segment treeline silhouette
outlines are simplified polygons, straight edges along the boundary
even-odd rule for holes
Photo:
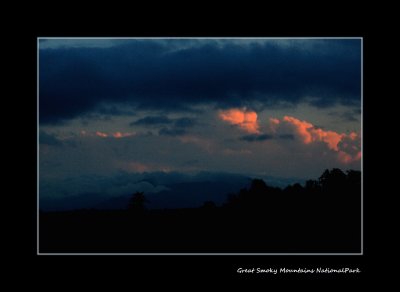
[[[201,253],[205,252],[220,253],[339,253],[360,253],[361,237],[361,171],[348,170],[345,174],[341,169],[324,170],[318,180],[308,180],[304,186],[297,183],[283,189],[269,186],[261,179],[252,180],[250,187],[242,189],[237,193],[227,195],[227,202],[220,207],[211,201],[206,201],[200,208],[152,210],[146,208],[147,201],[144,193],[140,192],[133,194],[126,210],[109,211],[93,210],[83,210],[60,212],[40,212],[39,229],[39,252],[60,252],[64,253],[79,252],[140,253],[144,252],[157,253]]]

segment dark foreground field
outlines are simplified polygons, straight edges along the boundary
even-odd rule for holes
[[[224,212],[208,212],[200,210],[176,210],[178,211],[153,212],[137,216],[129,214],[125,211],[106,211],[51,213],[40,215],[40,252],[192,252],[360,252],[360,231],[359,224],[352,224],[339,214],[335,215],[322,212],[316,212],[312,214],[299,214],[298,218],[285,216],[274,218],[261,214],[243,215]]]
[[[255,180],[249,190],[241,190],[238,194],[231,196],[225,206],[217,207],[210,203],[199,208],[187,209],[153,210],[120,210],[116,211],[84,210],[61,212],[39,212],[39,252],[44,253],[287,253],[359,253],[361,249],[361,194],[359,174],[353,172],[339,182],[336,177],[327,177],[328,181],[310,182],[304,188],[298,185],[283,190],[266,186],[261,180]]]

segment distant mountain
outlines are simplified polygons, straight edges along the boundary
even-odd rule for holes
[[[244,177],[239,180],[234,180],[229,182],[225,181],[221,182],[213,181],[205,181],[187,182],[167,185],[170,190],[156,193],[144,194],[148,200],[147,207],[151,209],[199,207],[206,201],[212,201],[219,205],[225,202],[228,194],[236,192],[242,188],[247,187],[251,180]],[[126,208],[130,197],[130,194],[107,200],[96,205],[96,208],[103,209],[117,209]]]
[[[94,208],[96,204],[98,204],[103,201],[110,198],[102,194],[94,193],[84,193],[84,194],[66,197],[56,198],[40,198],[39,205],[40,210],[48,210],[55,211],[79,209],[87,209]]]
[[[143,191],[148,201],[147,207],[151,209],[195,207],[201,206],[206,201],[212,201],[219,205],[225,202],[229,193],[236,193],[242,188],[248,187],[253,177],[246,176],[238,174],[207,172],[202,172],[190,174],[185,174],[174,172],[169,173],[159,172],[135,174],[120,175],[116,177],[109,178],[109,183],[105,177],[95,177],[87,184],[88,178],[86,176],[82,189],[82,193],[78,193],[70,196],[40,196],[40,209],[45,210],[56,210],[89,209],[93,208],[98,209],[119,209],[126,208],[131,194],[137,191]],[[268,185],[282,187],[294,182],[294,179],[282,179],[270,177],[261,177],[266,181]],[[75,178],[73,188],[80,189],[79,180]],[[57,185],[55,184],[51,192],[57,194]],[[90,189],[84,189],[86,185],[93,185],[97,187]],[[98,181],[100,187],[95,183]]]
[[[291,184],[297,183],[304,184],[306,180],[307,179],[297,178],[282,178],[270,176],[258,176],[256,175],[251,177],[256,178],[262,179],[270,186],[283,188]]]
[[[227,194],[236,192],[242,188],[246,187],[250,184],[251,179],[243,177],[234,180],[226,181],[205,181],[181,183],[169,185],[170,191],[163,191],[159,193],[149,195],[150,206],[154,208],[177,208],[201,206],[206,201],[214,201],[218,206],[227,201]],[[151,204],[152,199],[155,201]]]
[[[129,198],[134,191],[144,191],[147,199],[149,200],[148,207],[154,209],[162,208],[193,207],[201,206],[204,201],[213,201],[217,204],[223,203],[226,199],[228,193],[237,192],[240,188],[247,187],[251,179],[242,175],[222,173],[202,172],[195,174],[167,173],[157,172],[128,177],[124,176],[120,176],[116,178],[110,178],[110,187],[104,183],[105,178],[97,178],[101,182],[103,191],[87,192],[70,196],[40,196],[40,209],[45,210],[57,210],[88,209],[92,208],[99,209],[117,209],[126,208]],[[75,184],[79,184],[79,180],[74,180]],[[58,190],[54,187],[53,194]],[[96,184],[94,179],[90,184]],[[115,189],[119,191],[109,191]],[[76,185],[75,188],[80,187]]]

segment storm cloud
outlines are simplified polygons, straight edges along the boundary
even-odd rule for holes
[[[262,134],[260,135],[247,135],[240,138],[240,140],[250,142],[254,142],[263,141],[275,138],[271,135],[267,134]]]
[[[42,130],[39,133],[39,143],[43,145],[56,146],[60,146],[62,145],[62,141],[57,138],[54,134],[50,134]]]
[[[173,119],[174,118],[169,118],[166,116],[146,116],[130,123],[130,126],[160,126],[171,125],[171,123],[174,127],[183,128],[188,128],[192,127],[196,124],[196,120],[192,118],[185,117]]]
[[[315,178],[329,167],[361,169],[361,121],[361,39],[143,39],[95,41],[91,39],[79,40],[39,39],[39,126],[38,133],[40,184],[44,186],[54,180],[54,190],[60,185],[60,192],[48,195],[63,195],[64,179],[71,177],[92,177],[101,190],[85,187],[86,179],[76,181],[76,189],[89,193],[96,193],[106,189],[102,182],[104,177],[116,177],[123,171],[133,175],[152,172],[191,174],[202,172],[236,173],[250,177]],[[143,187],[130,180],[120,186],[130,192]],[[155,187],[167,184],[150,182]],[[120,183],[111,179],[111,186]]]
[[[45,44],[40,41],[39,60],[39,99],[40,123],[49,124],[71,119],[95,109],[100,104],[115,103],[123,103],[139,109],[152,109],[172,111],[187,109],[200,104],[211,103],[220,108],[226,108],[247,106],[262,102],[265,106],[280,103],[294,104],[309,99],[312,104],[319,107],[324,107],[339,103],[360,103],[361,63],[361,40],[354,39],[336,40],[306,40],[295,39],[283,46],[271,41],[248,42],[244,40],[227,40],[194,42],[189,40],[134,40],[116,42],[112,45],[95,47],[63,46],[51,46],[49,39]]]
[[[142,118],[130,123],[131,126],[136,125],[147,125],[145,126],[151,125],[149,126],[156,125],[161,125],[168,124],[172,123],[172,120],[165,116],[148,116],[143,118]]]

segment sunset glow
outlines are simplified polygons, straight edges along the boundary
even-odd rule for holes
[[[97,136],[104,138],[108,137],[108,134],[98,131],[96,133]]]
[[[326,168],[335,168],[361,170],[362,148],[362,95],[361,88],[362,42],[358,39],[328,39],[212,38],[197,38],[89,39],[40,38],[38,42],[38,132],[40,181],[41,193],[49,195],[69,193],[64,189],[74,188],[75,193],[102,193],[102,177],[106,181],[124,174],[167,172],[181,174],[210,172],[215,173],[235,173],[250,177],[275,177],[279,181],[295,178],[317,178]],[[99,182],[90,190],[85,189],[90,178]],[[69,184],[69,177],[79,177],[82,182]],[[171,180],[160,183],[171,184]]]
[[[136,134],[134,133],[123,133],[118,131],[113,133],[106,133],[98,131],[96,131],[95,135],[102,138],[112,137],[117,139],[122,138],[133,136]],[[85,131],[81,131],[81,135],[87,135],[87,132]]]
[[[332,150],[338,153],[338,160],[342,163],[347,164],[361,159],[361,151],[359,151],[359,147],[353,144],[351,149],[356,150],[356,154],[352,154],[345,152],[349,147],[349,143],[343,143],[343,146],[347,149],[340,149],[339,143],[346,140],[356,142],[358,137],[357,133],[353,132],[349,134],[342,133],[338,133],[334,131],[328,130],[324,130],[320,128],[316,128],[312,123],[289,116],[284,116],[282,121],[292,126],[293,130],[299,137],[304,144],[310,144],[314,142],[322,142],[326,143],[327,147]],[[278,119],[272,118],[270,120],[270,125],[276,129],[276,125],[280,124]]]
[[[259,129],[259,125],[257,119],[257,113],[253,111],[248,111],[245,109],[238,109],[234,108],[236,109],[231,109],[224,111],[220,111],[219,115],[220,119],[229,123],[237,126],[241,129],[249,133],[256,134],[260,133]]]

